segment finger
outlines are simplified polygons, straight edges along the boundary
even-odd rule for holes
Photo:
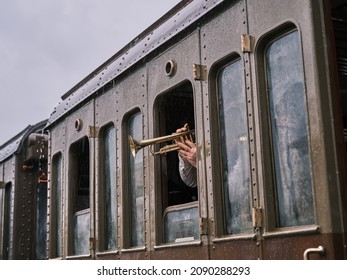
[[[185,140],[186,145],[190,147],[191,148],[195,148],[195,143],[193,143],[193,142],[189,140]]]
[[[187,128],[185,127],[183,127],[178,129],[177,128],[176,133],[181,133],[187,131]]]
[[[183,151],[185,150],[180,150],[179,153],[181,157],[186,158],[187,156],[187,152]]]
[[[185,151],[189,151],[190,149],[191,148],[187,145],[181,142],[177,142],[177,144],[180,148],[181,150]]]

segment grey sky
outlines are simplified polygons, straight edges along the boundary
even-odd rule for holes
[[[59,102],[62,95],[124,46],[151,24],[180,1],[175,0],[33,0],[0,0],[0,145],[7,141],[27,126],[48,118],[53,109]]]

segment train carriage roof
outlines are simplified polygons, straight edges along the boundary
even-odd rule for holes
[[[70,90],[62,96],[62,100],[59,104],[53,111],[47,123],[47,127],[51,126],[55,122],[66,114],[76,106],[80,104],[85,100],[125,71],[139,62],[148,55],[198,20],[215,7],[226,0],[183,0],[156,22],[148,28],[117,53],[108,60],[89,75]]]
[[[4,144],[0,146],[0,163],[4,161],[11,156],[20,152],[24,142],[30,134],[41,131],[43,131],[44,128],[48,120],[44,120],[34,125],[29,125],[24,129],[5,143]]]

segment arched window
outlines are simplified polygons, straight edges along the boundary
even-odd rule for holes
[[[60,153],[53,156],[52,165],[52,182],[51,191],[50,224],[50,258],[62,257],[62,215],[63,211],[62,206],[62,157],[61,153]]]
[[[87,137],[85,137],[71,145],[69,153],[69,189],[71,198],[69,202],[70,213],[70,225],[69,223],[71,237],[69,241],[70,252],[74,255],[89,254],[90,221],[90,167],[89,158],[90,154],[89,149],[89,141]]]
[[[222,68],[219,72],[217,78],[217,86],[218,93],[217,97],[219,117],[220,131],[219,137],[220,141],[221,169],[221,181],[223,190],[224,204],[224,234],[233,234],[252,231],[251,198],[252,193],[250,179],[250,162],[247,117],[247,109],[244,85],[244,74],[242,60],[237,58],[236,60]]]
[[[102,202],[100,203],[101,211],[101,216],[100,218],[103,222],[100,223],[100,230],[103,234],[102,244],[103,250],[111,250],[116,248],[117,242],[117,235],[116,231],[117,227],[117,208],[116,185],[116,146],[115,129],[113,126],[106,129],[102,135],[102,141],[103,147],[102,151],[103,155],[102,157],[103,163],[103,175],[102,173],[103,180],[101,186],[102,197],[101,198]]]
[[[144,244],[144,190],[143,167],[143,152],[141,149],[137,154],[135,158],[129,150],[129,169],[128,178],[129,182],[128,186],[129,188],[130,204],[129,211],[131,212],[130,217],[130,227],[131,231],[130,247],[143,246]],[[128,121],[128,128],[129,134],[135,139],[143,139],[142,124],[142,117],[141,113],[137,113],[130,117]]]
[[[305,225],[314,223],[314,215],[310,156],[309,143],[306,97],[303,65],[299,35],[299,31],[293,31],[278,38],[269,44],[265,50],[266,73],[268,98],[268,109],[270,132],[270,140],[272,148],[272,160],[277,211],[277,227],[283,227]]]

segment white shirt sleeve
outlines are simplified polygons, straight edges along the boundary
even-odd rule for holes
[[[180,156],[179,157],[179,171],[181,178],[186,185],[190,187],[197,187],[197,169],[193,166],[186,160]]]

